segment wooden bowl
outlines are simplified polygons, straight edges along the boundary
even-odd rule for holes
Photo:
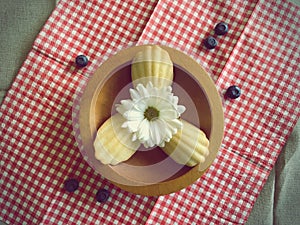
[[[172,48],[164,46],[160,46],[168,52],[174,65],[173,93],[179,97],[179,104],[186,106],[187,110],[182,114],[182,118],[199,127],[205,132],[210,142],[209,149],[210,153],[205,162],[194,167],[189,167],[178,164],[169,157],[158,147],[150,149],[139,149],[130,159],[115,166],[101,164],[94,156],[94,150],[93,143],[97,130],[109,117],[115,113],[115,109],[114,105],[122,99],[129,98],[129,88],[132,87],[131,82],[131,61],[137,52],[141,51],[146,46],[135,46],[123,50],[112,56],[99,67],[89,81],[83,93],[80,104],[79,119],[79,129],[84,151],[85,158],[91,167],[100,174],[122,189],[134,193],[143,195],[154,196],[162,195],[172,193],[181,190],[194,182],[204,174],[216,157],[223,137],[223,113],[221,100],[216,88],[208,73],[199,64],[186,54]]]

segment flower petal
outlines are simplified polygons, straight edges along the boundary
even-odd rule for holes
[[[149,89],[153,89],[153,85],[151,81],[150,81],[146,84],[146,88]]]
[[[167,86],[166,88],[166,92],[167,92],[171,93],[172,91],[172,86]]]
[[[162,109],[164,110],[160,110],[159,118],[160,117],[162,119],[166,120],[170,120],[177,119],[179,116],[178,112],[176,110],[172,109]]]
[[[133,143],[134,142],[138,139],[136,133],[133,133],[132,138]]]
[[[172,134],[175,134],[179,128],[180,129],[181,129],[183,125],[181,121],[179,119],[176,119],[172,120],[166,121],[170,130],[171,130]]]
[[[121,114],[123,114],[128,110],[132,108],[133,108],[133,101],[129,99],[125,100],[123,100],[122,99],[121,104],[116,104],[116,110]]]
[[[127,120],[131,121],[138,120],[136,121],[141,121],[144,117],[143,113],[139,111],[135,110],[130,110],[126,111],[123,115]]]
[[[134,105],[134,109],[135,109],[141,112],[142,113],[144,113],[147,107],[148,107],[147,103],[143,100],[139,100],[141,101],[137,101]]]
[[[139,92],[140,98],[147,98],[149,97],[149,93],[147,89],[141,84],[139,84],[136,86],[136,90]]]
[[[127,121],[122,124],[123,129],[124,128],[128,128],[129,132],[131,132],[132,133],[137,131],[139,126],[141,122],[142,121],[134,120],[132,121]]]
[[[158,96],[158,97],[153,98],[152,102],[151,104],[157,108],[157,110],[161,111],[163,109],[172,107],[171,106],[171,104],[163,98]]]
[[[167,127],[166,123],[162,120],[158,119],[155,120],[150,122],[150,138],[154,144],[155,145],[159,145],[164,139],[166,135],[164,134],[166,133],[165,131]]]
[[[172,96],[172,103],[173,105],[177,105],[179,101],[179,100],[178,96]]]
[[[130,91],[129,89],[130,95],[132,99],[133,100],[139,100],[140,98],[139,92],[134,89],[130,89]]]
[[[177,108],[177,110],[180,115],[185,112],[186,108],[186,107],[182,105],[178,105]]]
[[[139,139],[144,142],[149,139],[149,127],[150,129],[149,121],[147,119],[143,119],[139,126],[137,133],[138,139]]]

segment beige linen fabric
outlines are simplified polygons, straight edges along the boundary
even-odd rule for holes
[[[15,0],[0,0],[0,52],[0,104],[2,100],[14,79],[14,78],[31,48],[32,44],[43,25],[53,10],[56,2],[53,0],[21,0],[23,1]]]
[[[289,138],[278,159],[259,197],[256,202],[248,220],[247,225],[293,225],[300,224],[300,215],[299,211],[300,203],[300,119]]]

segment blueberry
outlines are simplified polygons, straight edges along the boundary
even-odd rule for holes
[[[69,192],[73,192],[77,190],[79,186],[79,184],[78,180],[74,179],[69,179],[65,181],[64,184],[64,189]]]
[[[96,199],[97,201],[102,203],[107,201],[109,197],[110,193],[108,190],[104,189],[99,189],[97,193],[96,194]]]
[[[214,49],[217,45],[217,41],[214,37],[210,36],[204,40],[204,44],[207,49]]]
[[[84,55],[80,55],[78,56],[77,56],[75,61],[77,66],[81,68],[86,66],[88,63],[88,58]]]
[[[226,91],[225,95],[227,98],[234,99],[238,98],[241,94],[241,89],[238,87],[234,85],[233,85],[229,87]]]
[[[228,31],[228,24],[224,22],[222,22],[218,23],[215,27],[214,30],[217,35],[223,35],[227,33]]]

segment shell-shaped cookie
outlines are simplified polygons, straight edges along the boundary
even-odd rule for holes
[[[180,164],[186,165],[191,167],[204,162],[209,153],[208,145],[209,147],[209,141],[203,131],[192,124],[182,119],[181,120],[183,124],[183,128],[174,135],[169,142],[166,142],[164,147],[161,148],[167,154],[175,161]]]
[[[129,133],[126,128],[121,127],[125,120],[121,114],[117,113],[105,121],[98,130],[94,142],[95,155],[96,159],[100,160],[104,164],[108,164],[115,165],[128,159],[134,154],[139,147],[141,143],[132,141],[132,134]]]
[[[173,64],[167,51],[156,45],[151,46],[145,46],[144,50],[137,53],[132,61],[131,71],[132,81],[135,88],[140,82],[145,86],[150,80],[154,86],[159,88],[171,85],[173,81]]]

